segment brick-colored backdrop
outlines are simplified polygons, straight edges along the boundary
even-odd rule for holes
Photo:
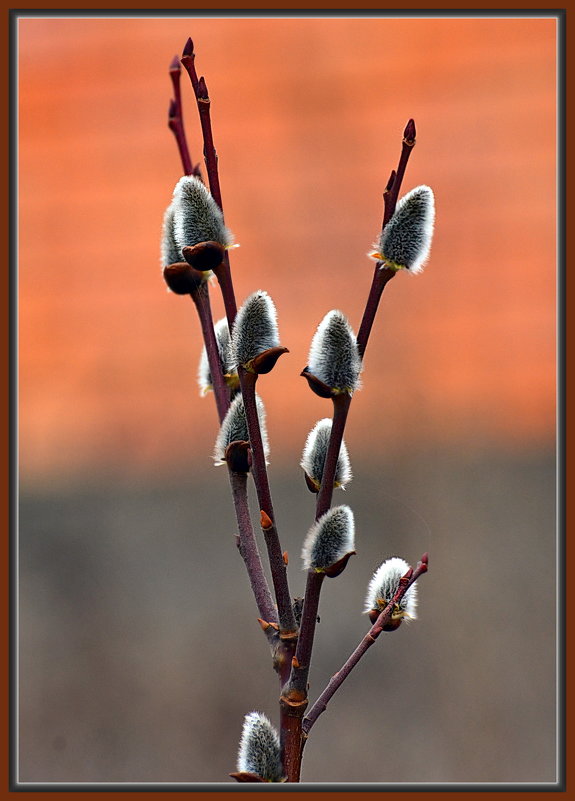
[[[380,226],[382,189],[398,156],[403,125],[413,115],[419,134],[403,189],[427,182],[436,192],[437,224],[431,259],[423,276],[400,275],[390,284],[367,351],[364,389],[354,400],[347,439],[352,448],[374,443],[389,450],[419,444],[538,446],[552,441],[555,412],[555,21],[543,19],[332,19],[139,19],[26,19],[19,22],[19,267],[20,451],[23,474],[31,479],[89,470],[164,470],[186,465],[194,452],[208,470],[216,420],[210,399],[200,400],[195,382],[200,333],[190,301],[167,293],[160,278],[158,248],[161,218],[181,169],[166,119],[171,88],[166,68],[190,34],[196,42],[197,64],[210,89],[226,218],[241,247],[231,253],[238,299],[259,288],[267,288],[278,306],[282,339],[291,351],[263,381],[274,459],[296,461],[307,430],[329,410],[298,377],[316,324],[330,308],[341,307],[357,329],[372,272],[366,253]],[[183,79],[186,124],[193,157],[200,157],[198,126],[189,88]],[[214,292],[216,315],[223,312]]]

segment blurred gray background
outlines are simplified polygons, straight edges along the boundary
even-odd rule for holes
[[[430,572],[419,580],[420,619],[380,638],[341,688],[314,727],[305,754],[302,781],[490,781],[553,781],[555,776],[555,606],[554,453],[468,455],[462,450],[411,453],[393,461],[355,462],[355,478],[344,497],[356,514],[358,554],[339,578],[324,583],[311,680],[311,698],[315,698],[362,637],[369,624],[361,613],[367,582],[383,557],[399,554],[414,564],[426,549],[430,552]],[[278,689],[241,561],[235,547],[233,511],[223,467],[209,478],[193,472],[167,483],[102,483],[65,490],[22,494],[20,526],[21,574],[21,652],[20,715],[21,779],[25,781],[221,781],[232,771],[244,713],[256,708],[277,722]],[[303,593],[304,576],[299,563],[300,542],[313,514],[312,497],[300,478],[271,469],[282,542],[291,556],[292,592]]]

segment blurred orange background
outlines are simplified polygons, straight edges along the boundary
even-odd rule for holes
[[[273,461],[295,462],[309,428],[329,411],[299,377],[316,324],[330,308],[342,308],[357,331],[374,265],[365,256],[380,227],[383,188],[399,154],[403,127],[414,116],[418,137],[402,190],[429,183],[436,195],[436,232],[429,263],[423,276],[400,275],[387,289],[365,359],[364,390],[355,397],[346,437],[357,449],[370,445],[378,417],[378,444],[388,452],[423,444],[466,442],[470,448],[498,442],[512,448],[553,442],[555,419],[556,203],[555,198],[556,22],[552,19],[25,19],[19,20],[19,271],[20,461],[22,473],[31,482],[102,469],[130,473],[178,470],[194,459],[209,468],[216,423],[212,398],[200,400],[195,378],[201,333],[190,301],[167,293],[158,268],[161,218],[181,169],[175,144],[166,124],[171,87],[167,66],[191,33],[196,43],[197,67],[208,83],[226,219],[241,247],[231,253],[237,300],[265,288],[277,303],[282,341],[291,351],[259,386],[267,406]],[[185,72],[181,76],[191,157],[200,160],[201,142],[195,105]],[[215,318],[224,315],[216,286],[212,295]]]

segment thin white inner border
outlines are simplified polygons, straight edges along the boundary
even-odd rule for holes
[[[299,787],[323,785],[384,787],[398,785],[432,787],[452,784],[459,787],[503,787],[511,785],[547,788],[555,785],[559,780],[560,738],[559,715],[560,665],[558,652],[562,614],[559,581],[560,572],[559,525],[561,497],[560,464],[561,459],[559,386],[560,296],[561,289],[559,256],[561,199],[559,195],[560,181],[559,166],[560,127],[559,111],[561,99],[559,95],[560,51],[558,16],[552,13],[507,15],[487,14],[472,15],[464,14],[431,14],[419,13],[415,16],[403,13],[359,14],[326,10],[326,14],[317,15],[296,13],[283,16],[273,14],[241,12],[227,16],[215,14],[148,14],[138,12],[132,15],[109,14],[107,9],[101,14],[53,14],[17,15],[16,55],[14,72],[15,100],[14,134],[16,164],[19,157],[19,56],[20,22],[24,20],[52,19],[59,20],[123,19],[127,20],[148,19],[186,20],[267,19],[275,21],[298,19],[407,19],[458,19],[471,21],[481,19],[554,19],[556,24],[555,36],[556,46],[556,106],[555,113],[556,135],[555,171],[556,179],[556,298],[555,302],[556,324],[556,403],[556,497],[555,518],[556,540],[556,707],[555,712],[556,728],[556,782],[426,782],[362,783],[300,782]],[[14,689],[17,702],[14,720],[15,783],[22,788],[41,786],[73,786],[116,787],[121,785],[153,787],[206,785],[238,791],[235,785],[223,782],[19,782],[19,707],[19,673],[20,669],[19,652],[19,463],[19,359],[15,358],[14,379],[15,473],[14,477],[16,502],[14,511],[15,533],[15,587],[16,606],[14,613],[15,634]],[[14,210],[16,240],[14,269],[17,287],[19,272],[19,173],[17,173]],[[18,296],[17,292],[14,331],[14,353],[18,356],[19,331]],[[273,789],[293,789],[294,785],[280,784]]]

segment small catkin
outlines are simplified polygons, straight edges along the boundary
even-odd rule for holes
[[[195,176],[184,176],[176,184],[173,195],[174,219],[174,233],[176,242],[180,249],[187,246],[191,247],[202,242],[214,241],[227,248],[233,243],[233,236],[224,223],[222,212],[204,184]]]
[[[258,290],[248,297],[238,311],[234,323],[231,338],[231,358],[235,368],[248,364],[251,360],[264,351],[279,346],[279,337],[276,308],[271,298],[265,291]]]
[[[164,216],[163,221],[161,241],[161,264],[162,268],[182,261],[183,259],[181,251],[176,242],[174,232],[174,208],[172,203],[166,210]]]
[[[346,504],[328,510],[312,527],[309,531],[304,542],[301,555],[304,569],[308,570],[312,569],[321,572],[332,566],[348,554],[354,551],[354,518],[352,510]]]
[[[300,465],[314,485],[320,490],[332,427],[332,420],[328,417],[317,422],[308,435],[304,448]],[[348,452],[344,441],[342,440],[334,478],[334,486],[345,489],[345,485],[352,480],[352,472]]]
[[[265,714],[253,711],[245,716],[239,748],[237,764],[238,772],[246,772],[255,774],[268,782],[283,782],[283,771],[281,762],[280,741],[278,733]]]
[[[308,371],[337,393],[342,392],[347,392],[351,395],[360,385],[359,378],[362,366],[355,335],[346,317],[341,311],[332,310],[321,321],[312,340],[308,360]]]
[[[400,580],[407,572],[410,566],[406,561],[398,557],[392,557],[381,564],[374,574],[369,584],[365,605],[365,613],[375,610],[382,611],[392,599],[398,589]],[[412,584],[405,593],[399,603],[399,609],[394,613],[394,617],[413,619],[417,617],[416,613],[417,601],[417,584]]]
[[[215,445],[213,458],[217,467],[225,463],[225,452],[228,445],[235,441],[249,441],[249,437],[244,405],[242,394],[238,394],[232,402],[221,425]],[[269,455],[269,446],[265,421],[265,412],[264,405],[260,397],[256,394],[256,405],[266,463]]]
[[[378,252],[374,255],[381,260],[385,266],[395,270],[404,268],[413,273],[421,272],[430,252],[435,216],[434,195],[430,187],[422,185],[413,189],[400,199],[394,213],[382,232],[379,240],[375,245]]]
[[[216,337],[220,363],[220,368],[223,375],[229,374],[230,366],[230,339],[228,323],[226,318],[222,318],[214,324],[214,329]],[[204,395],[212,388],[213,383],[208,360],[206,349],[204,345],[201,355],[198,370],[198,383],[200,387],[201,394]]]

